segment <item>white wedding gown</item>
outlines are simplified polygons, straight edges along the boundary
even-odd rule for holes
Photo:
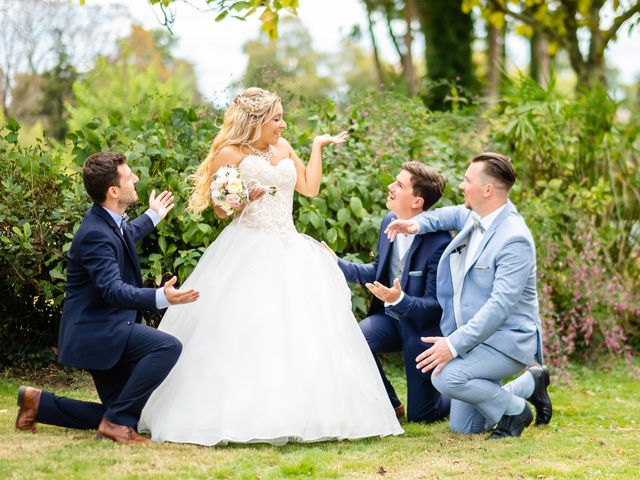
[[[158,328],[177,337],[183,343],[183,351],[174,369],[150,398],[142,413],[138,430],[151,433],[153,440],[212,445],[234,442],[266,442],[278,445],[291,441],[306,442],[403,434],[383,385],[372,355],[351,311],[350,291],[340,270],[329,254],[314,240],[296,231],[291,217],[296,171],[292,159],[284,159],[275,167],[259,156],[247,156],[239,165],[243,180],[256,179],[260,184],[278,187],[275,195],[266,195],[249,205],[242,216],[226,227],[205,253],[182,288],[197,288],[201,298],[192,304],[169,307]]]

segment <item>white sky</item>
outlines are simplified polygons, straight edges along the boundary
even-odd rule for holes
[[[179,1],[171,8],[176,14],[173,31],[178,40],[178,45],[174,52],[176,56],[187,59],[195,65],[201,92],[208,100],[225,102],[229,92],[224,91],[230,83],[240,77],[246,68],[247,59],[241,48],[246,41],[257,37],[260,27],[258,16],[254,15],[244,22],[228,17],[218,23],[214,22],[216,11],[205,12],[206,5],[203,0],[189,0],[190,5]],[[367,31],[364,7],[360,0],[300,0],[298,16],[312,35],[314,50],[328,53],[335,52],[339,47],[340,39],[347,35],[355,24],[359,24],[363,32]],[[640,74],[640,32],[637,28],[629,38],[626,27],[619,30],[619,39],[608,48],[606,56],[609,65],[620,70],[620,80],[624,83],[636,82]],[[127,6],[133,18],[147,29],[159,28],[161,15],[158,7],[151,7],[145,0],[86,0],[86,4],[106,4],[117,3]],[[524,70],[528,62],[528,48],[525,41],[512,36],[507,43],[509,60]],[[385,26],[380,21],[377,36],[384,57],[396,62],[396,56],[387,37]],[[369,50],[368,36],[363,36],[362,44]]]

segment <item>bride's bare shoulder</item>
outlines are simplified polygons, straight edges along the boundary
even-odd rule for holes
[[[242,150],[239,146],[233,145],[226,145],[219,150],[214,157],[212,166],[214,171],[223,166],[237,166],[242,160],[246,154]]]
[[[285,158],[286,157],[290,157],[293,151],[291,145],[285,138],[281,137],[278,140],[277,144],[274,145],[274,152],[278,154],[278,156]]]

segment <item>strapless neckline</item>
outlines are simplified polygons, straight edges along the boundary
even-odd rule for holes
[[[271,162],[266,160],[262,157],[258,155],[252,154],[244,157],[240,163],[244,162],[247,158],[254,158],[258,159],[262,161],[266,164],[274,168],[276,168],[280,166],[283,162],[289,161],[293,162],[293,160],[289,157],[285,157],[280,160],[275,164],[271,163]]]

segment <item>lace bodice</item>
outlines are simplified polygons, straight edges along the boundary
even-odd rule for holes
[[[285,235],[296,232],[292,217],[293,193],[296,182],[296,170],[293,160],[288,158],[281,160],[276,166],[272,165],[263,158],[255,155],[249,155],[242,160],[238,167],[242,178],[246,181],[256,179],[262,186],[275,186],[277,190],[276,195],[266,194],[256,201],[249,203],[242,214],[237,216],[232,223],[238,225],[276,233],[276,234]]]

